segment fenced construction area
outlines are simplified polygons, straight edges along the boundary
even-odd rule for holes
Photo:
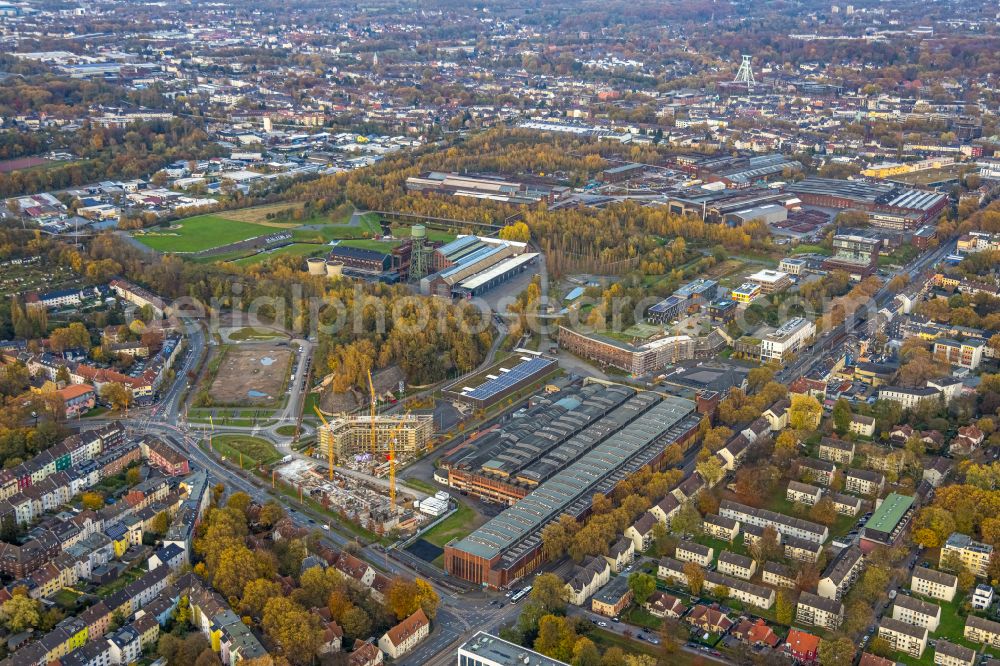
[[[279,400],[285,388],[291,360],[291,351],[286,347],[275,345],[263,345],[256,344],[250,346],[229,347],[225,352],[209,390],[209,395],[214,405],[270,405]]]

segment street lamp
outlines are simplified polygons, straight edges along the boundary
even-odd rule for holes
[[[34,409],[31,413],[31,415],[34,420],[34,426],[37,427],[38,417],[38,413]]]

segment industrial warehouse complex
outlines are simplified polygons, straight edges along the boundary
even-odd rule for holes
[[[526,252],[528,244],[478,236],[460,236],[455,240],[435,249],[431,260],[434,273],[420,278],[420,290],[422,294],[471,298],[482,294],[525,270],[537,260],[538,253]]]
[[[556,360],[535,353],[522,352],[522,355],[498,363],[482,371],[460,379],[443,389],[442,396],[481,409],[489,407],[511,396],[521,389],[532,385],[557,369]]]
[[[494,588],[504,587],[530,573],[543,562],[541,532],[545,525],[564,514],[580,519],[589,513],[594,493],[610,494],[620,482],[645,467],[658,465],[667,446],[676,442],[685,443],[693,436],[702,418],[695,412],[695,404],[688,400],[645,393],[628,400],[627,389],[604,389],[608,402],[593,407],[596,416],[609,412],[613,403],[623,405],[610,417],[597,419],[587,428],[587,411],[573,414],[587,399],[559,398],[562,404],[553,406],[564,418],[563,423],[576,421],[575,433],[587,441],[572,437],[548,451],[545,460],[550,467],[546,470],[536,467],[533,471],[544,480],[534,490],[466,537],[445,547],[445,565],[450,575]],[[500,443],[496,452],[506,454],[487,464],[497,469],[497,476],[514,474],[526,478],[525,459],[517,455],[533,456],[532,446],[517,449],[511,444]],[[525,417],[528,433],[538,429],[538,415]]]
[[[910,189],[891,184],[862,181],[849,181],[814,177],[810,177],[798,182],[787,185],[786,189],[799,197],[804,204],[839,209],[854,209],[866,212],[873,226],[895,230],[912,230],[936,219],[945,208],[948,201],[947,194]]]
[[[411,230],[411,237],[393,247],[390,240],[384,249],[357,246],[348,241],[336,245],[326,258],[312,258],[308,263],[310,272],[317,275],[340,276],[387,283],[410,281],[416,283],[423,294],[457,298],[472,298],[480,296],[533,266],[537,261],[538,253],[529,252],[527,243],[470,235],[458,236],[455,240],[436,247],[428,240],[426,228],[422,225],[414,225]]]

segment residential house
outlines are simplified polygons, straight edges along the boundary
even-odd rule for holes
[[[894,601],[892,613],[892,618],[926,629],[931,632],[937,631],[941,616],[941,607],[935,604],[926,602],[907,595],[897,595]]]
[[[950,473],[952,465],[952,461],[946,458],[938,456],[933,456],[922,464],[923,469],[922,478],[936,488],[940,486],[947,478]]]
[[[885,478],[883,474],[869,470],[856,469],[852,468],[846,471],[844,479],[844,488],[846,491],[869,496],[879,496],[884,488]]]
[[[994,648],[1000,648],[1000,623],[982,618],[974,615],[967,616],[963,637],[970,641],[990,646]]]
[[[836,466],[832,463],[816,459],[806,458],[798,461],[799,473],[803,480],[829,487],[836,471]]]
[[[983,584],[979,584],[974,590],[971,601],[972,608],[976,610],[988,610],[992,603],[994,598],[994,589],[991,585]]]
[[[977,542],[967,535],[956,532],[949,536],[940,553],[939,565],[950,557],[956,557],[973,573],[978,577],[987,578],[989,565],[993,552],[993,546]]]
[[[355,639],[352,652],[347,656],[347,666],[378,666],[384,662],[384,654],[378,647],[370,643]]]
[[[791,403],[788,399],[782,399],[771,405],[762,415],[767,421],[772,432],[778,432],[788,427],[789,411]]]
[[[668,584],[673,584],[687,586],[687,576],[684,572],[685,563],[670,557],[665,556],[660,559],[658,563],[657,576],[660,579],[668,582]]]
[[[809,506],[815,505],[822,498],[822,491],[819,487],[789,479],[786,492],[786,499],[791,502],[803,504]]]
[[[974,666],[976,663],[977,651],[970,648],[953,643],[943,638],[938,638],[935,646],[934,661],[935,666]]]
[[[916,388],[897,386],[882,386],[878,392],[878,399],[884,400],[888,400],[899,403],[904,410],[908,410],[913,409],[923,402],[929,402],[939,399],[943,394],[937,389],[929,387]]]
[[[795,518],[765,509],[760,509],[729,500],[721,500],[719,511],[719,515],[738,521],[744,532],[748,533],[747,526],[751,525],[762,528],[773,527],[784,537],[794,537],[820,544],[824,543],[829,535],[829,531],[826,527],[810,521]]]
[[[853,414],[849,426],[849,431],[853,434],[861,437],[872,438],[875,433],[875,417],[857,414]]]
[[[694,562],[703,567],[707,567],[711,563],[714,558],[714,552],[713,548],[689,541],[685,540],[681,540],[676,547],[675,554],[676,559],[685,562]]]
[[[624,576],[616,576],[593,596],[591,603],[591,611],[609,617],[616,617],[632,603],[633,593],[629,586],[628,577]]]
[[[819,459],[828,462],[845,465],[850,463],[853,459],[855,454],[855,446],[853,442],[827,437],[821,439],[818,455]]]
[[[589,556],[574,568],[569,580],[565,584],[569,602],[578,606],[582,606],[590,596],[607,584],[610,578],[610,567],[608,563],[603,557]]]
[[[762,570],[762,581],[766,584],[776,587],[782,587],[792,589],[796,588],[796,574],[794,570],[787,566],[777,562],[769,561],[764,563]]]
[[[730,551],[723,551],[718,555],[717,566],[717,570],[721,573],[745,580],[750,580],[756,572],[757,565],[753,559]]]
[[[668,493],[662,500],[652,507],[649,511],[657,520],[661,524],[669,529],[670,523],[673,516],[679,511],[680,503],[676,497],[672,493]]]
[[[414,613],[390,629],[379,639],[378,644],[380,650],[394,659],[398,659],[410,652],[415,646],[429,635],[430,623],[423,610],[419,607]]]
[[[818,649],[820,641],[819,637],[797,629],[791,628],[783,646],[783,650],[792,660],[801,664],[815,664],[818,660]]]
[[[782,543],[785,557],[791,559],[799,561],[813,563],[817,562],[823,549],[823,545],[816,542],[791,536],[783,537]]]
[[[949,573],[938,571],[920,566],[916,566],[913,571],[910,586],[911,590],[918,594],[948,602],[954,600],[957,590],[957,576]]]
[[[878,636],[886,640],[893,650],[903,652],[917,659],[921,657],[927,645],[928,630],[890,617],[883,617],[879,625]]]
[[[622,537],[615,542],[610,548],[608,553],[605,558],[615,574],[620,573],[633,562],[635,557],[634,542],[630,539],[626,537]]]
[[[761,618],[757,618],[755,622],[748,619],[741,620],[731,631],[731,635],[745,644],[752,647],[765,646],[772,649],[778,646],[781,641],[770,626]]]
[[[838,514],[852,516],[857,516],[861,509],[862,505],[862,500],[856,496],[830,491],[827,496],[833,504],[834,509]]]
[[[769,587],[753,584],[741,579],[735,578],[717,571],[707,571],[704,576],[704,589],[718,595],[725,590],[727,596],[738,600],[747,605],[754,606],[766,610],[772,607],[775,600],[775,591]]]
[[[702,528],[704,533],[714,538],[722,540],[731,543],[735,539],[739,532],[740,525],[738,521],[713,514],[708,514],[703,519]]]
[[[965,456],[969,455],[978,449],[985,438],[984,434],[975,424],[959,427],[957,436],[952,440],[949,446],[949,450],[952,455],[958,455]]]
[[[828,599],[840,600],[861,574],[864,564],[864,556],[860,548],[853,545],[840,551],[829,564],[821,577],[817,586],[817,595]]]
[[[725,634],[734,625],[733,621],[724,613],[716,608],[698,604],[692,608],[689,614],[684,618],[685,622],[706,633]]]
[[[687,607],[683,605],[677,597],[658,590],[655,590],[643,606],[653,616],[663,619],[677,619],[684,615],[687,611]]]
[[[835,632],[841,626],[844,616],[844,604],[838,600],[826,598],[804,591],[800,594],[797,606],[795,621],[800,624],[811,626],[817,626]]]
[[[676,487],[671,492],[680,503],[690,501],[694,499],[707,487],[704,479],[700,473],[696,471],[688,476]]]
[[[633,541],[634,549],[637,552],[643,552],[647,550],[652,543],[654,527],[659,523],[655,515],[647,511],[632,525],[626,528],[624,535]]]

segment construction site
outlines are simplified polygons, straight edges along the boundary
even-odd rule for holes
[[[274,473],[285,483],[298,490],[302,497],[314,500],[327,509],[337,512],[344,518],[377,534],[384,534],[394,530],[404,533],[411,533],[432,517],[412,509],[416,497],[404,492],[398,496],[386,488],[383,482],[373,479],[367,480],[363,477],[334,472],[332,476],[328,468],[304,459],[289,459],[275,467]]]
[[[405,459],[423,450],[433,438],[433,416],[428,414],[416,414],[348,415],[344,414],[326,419],[318,434],[318,445],[315,456],[328,461],[332,455],[335,464],[356,469],[369,469],[388,459],[390,452]]]

